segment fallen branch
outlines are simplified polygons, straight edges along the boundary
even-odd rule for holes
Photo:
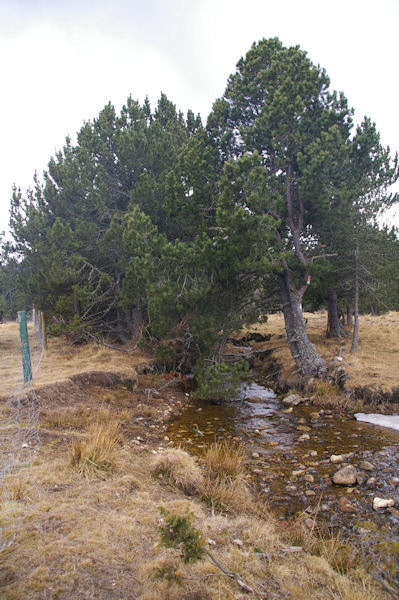
[[[113,350],[121,352],[128,353],[132,352],[137,349],[139,342],[136,343],[133,347],[127,348],[123,348],[115,347],[105,342],[94,335],[87,332],[86,333],[87,335],[97,343],[110,349]]]
[[[303,548],[298,546],[290,546],[292,547],[283,548],[281,549],[277,552],[271,554],[267,553],[254,552],[256,556],[261,558],[265,558],[270,561],[273,558],[281,556],[281,554],[295,553],[303,551]]]
[[[222,565],[208,550],[207,554],[211,560],[224,574],[230,578],[234,579],[239,586],[245,591],[249,593],[257,593],[239,577],[227,568]]]
[[[398,599],[398,590],[397,586],[396,589],[389,584],[380,576],[372,573],[372,577],[384,588],[387,593],[391,595],[394,599]]]
[[[159,388],[158,388],[154,391],[157,393],[164,389],[170,385],[171,385],[181,380],[179,378],[175,378],[170,380]]]

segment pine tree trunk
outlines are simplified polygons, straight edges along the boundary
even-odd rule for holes
[[[291,353],[300,373],[304,375],[308,375],[317,376],[324,362],[317,352],[315,346],[309,341],[306,331],[306,325],[302,311],[302,298],[303,294],[292,286],[291,278],[287,269],[284,274],[279,277],[279,282],[283,312],[285,320],[285,325],[288,343]]]
[[[141,335],[143,324],[143,319],[141,302],[140,298],[137,298],[134,303],[131,311],[130,326],[131,333],[133,339],[138,339]]]
[[[350,303],[347,307],[347,326],[350,327],[352,326],[353,322],[353,308],[351,304]]]
[[[359,254],[359,248],[357,242],[355,253],[355,283],[354,306],[354,325],[352,341],[351,349],[351,353],[355,353],[358,347],[359,329],[359,266],[358,262]]]
[[[130,317],[126,317],[125,313],[119,308],[117,310],[117,318],[118,322],[117,329],[117,334],[120,341],[125,344],[130,344],[137,341],[141,335],[143,322],[141,302],[138,297],[133,303],[130,313]]]
[[[336,289],[331,289],[328,294],[328,316],[327,333],[327,337],[345,337],[345,328],[339,318],[338,309],[338,305],[337,294]]]

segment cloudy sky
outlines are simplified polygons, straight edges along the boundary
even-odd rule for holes
[[[336,0],[327,4],[314,0],[0,0],[0,80],[3,88],[0,97],[1,133],[0,156],[0,231],[7,228],[9,204],[13,182],[24,189],[31,184],[35,170],[41,175],[50,157],[61,147],[67,134],[73,136],[85,120],[92,119],[109,100],[119,109],[129,94],[141,102],[147,94],[154,104],[162,90],[183,112],[190,108],[205,121],[214,100],[223,93],[227,77],[253,42],[265,37],[279,37],[286,46],[300,44],[314,62],[326,68],[335,89],[344,91],[359,120],[366,114],[377,123],[383,143],[399,151],[398,84],[398,46],[399,0]],[[399,225],[399,208],[394,219]]]

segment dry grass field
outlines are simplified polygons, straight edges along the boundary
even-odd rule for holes
[[[188,453],[171,448],[164,439],[162,421],[176,406],[184,404],[184,394],[175,390],[159,396],[148,393],[155,381],[142,380],[143,388],[132,392],[121,388],[111,393],[92,386],[82,389],[91,411],[83,412],[81,397],[75,406],[72,394],[68,414],[58,413],[56,398],[53,407],[46,406],[41,434],[42,448],[33,463],[4,482],[14,492],[0,510],[0,523],[11,504],[18,505],[25,518],[14,543],[0,554],[0,596],[6,600],[131,600],[242,600],[246,598],[344,600],[386,600],[390,597],[372,579],[363,567],[360,557],[339,540],[325,540],[321,543],[305,519],[282,525],[275,521],[265,505],[256,501],[246,483],[241,450],[234,467],[234,447],[229,457],[227,447],[215,448],[201,466]],[[181,543],[169,549],[160,543],[164,517],[161,510],[184,520],[189,514],[203,544],[226,570],[237,577],[227,576],[205,556],[197,562],[183,562]],[[243,593],[242,582],[254,591]],[[292,545],[302,547],[298,552],[292,552]],[[23,506],[21,498],[32,498]]]
[[[63,338],[48,337],[48,351],[44,354],[40,367],[34,377],[33,382],[35,388],[68,381],[72,376],[99,371],[113,373],[128,378],[134,378],[136,374],[136,367],[149,361],[150,357],[143,352],[136,350],[132,353],[118,352],[96,344],[81,345],[75,346],[67,344]],[[13,321],[0,325],[0,397],[7,397],[21,382],[21,359],[19,347],[19,335],[18,324]],[[32,358],[32,369],[41,355],[39,345],[33,333],[31,325],[29,325],[29,334]]]
[[[316,600],[387,600],[392,597],[371,578],[358,553],[338,538],[330,539],[316,535],[318,526],[307,517],[283,524],[274,520],[267,507],[255,497],[247,482],[243,450],[220,444],[212,448],[202,463],[183,451],[172,447],[165,433],[168,418],[183,408],[188,399],[185,393],[166,385],[167,376],[139,375],[135,390],[120,384],[107,388],[82,377],[81,381],[70,377],[96,371],[136,377],[136,367],[150,358],[139,350],[127,355],[95,346],[70,347],[60,339],[49,339],[49,349],[34,380],[41,406],[40,429],[41,446],[33,461],[10,473],[3,483],[6,491],[0,506],[0,526],[11,512],[24,517],[14,542],[0,553],[0,597],[5,600],[243,600],[249,598]],[[395,363],[399,346],[393,330],[398,324],[398,316],[392,313],[377,319],[362,317],[360,349],[356,359],[348,354],[348,344],[324,340],[325,315],[308,315],[310,335],[325,356],[342,355],[353,380],[387,386],[395,384]],[[184,541],[173,548],[161,544],[161,531],[165,526],[165,514],[191,520],[204,546],[219,562],[224,572],[206,556],[196,562],[183,562]],[[16,324],[0,325],[0,409],[7,414],[7,394],[12,390],[19,367]],[[276,316],[260,327],[273,335],[271,343],[284,346],[281,318]],[[0,428],[0,444],[7,444],[6,431]],[[243,583],[253,591],[244,591]],[[277,352],[284,357],[284,347]],[[292,546],[303,548],[296,553]]]

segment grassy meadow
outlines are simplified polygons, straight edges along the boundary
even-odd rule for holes
[[[170,444],[166,434],[167,420],[191,401],[186,393],[168,384],[168,375],[137,375],[137,369],[151,359],[141,350],[125,355],[96,345],[72,347],[60,339],[49,339],[49,347],[35,380],[35,390],[41,406],[40,429],[41,444],[32,463],[11,472],[4,481],[5,495],[0,508],[0,524],[12,509],[22,516],[14,542],[0,552],[0,597],[6,600],[130,600],[241,600],[248,598],[315,600],[388,600],[393,593],[371,577],[359,551],[338,536],[329,537],[305,514],[292,521],[277,521],[249,485],[244,448],[220,442],[212,446],[201,460]],[[351,386],[368,385],[388,389],[398,385],[397,367],[399,354],[398,326],[399,315],[392,313],[378,317],[361,317],[359,353],[350,356],[350,341],[325,340],[326,314],[307,315],[310,337],[325,357],[342,356]],[[18,344],[15,324],[0,325],[0,393],[3,416],[0,438],[5,445],[14,426],[7,421],[8,399],[19,365],[15,360]],[[281,316],[275,315],[255,330],[273,334],[269,343],[279,347],[275,354],[290,368]],[[121,381],[105,387],[89,377],[75,378],[93,372],[115,373]],[[123,383],[126,377],[137,382],[133,390]],[[201,558],[194,560],[199,545]]]

